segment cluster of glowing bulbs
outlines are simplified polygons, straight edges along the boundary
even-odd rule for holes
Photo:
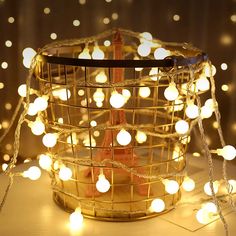
[[[204,186],[204,191],[207,195],[212,196],[212,190],[211,192],[210,182],[207,182]],[[218,181],[214,181],[213,184],[213,189],[215,193],[217,193],[219,189],[219,182]]]
[[[36,54],[36,51],[34,49],[27,47],[29,48],[25,48],[22,53],[23,57],[23,64],[26,68],[30,68],[30,67],[32,60]]]
[[[40,168],[39,168],[36,166],[31,166],[28,170],[24,171],[22,175],[24,176],[22,177],[28,178],[32,180],[36,180],[40,178],[41,174],[41,172]]]
[[[202,224],[206,224],[210,222],[211,220],[215,219],[215,216],[217,216],[217,211],[218,213],[217,207],[214,203],[210,202],[203,204],[202,208],[201,209],[197,211],[196,216],[197,221]]]
[[[71,91],[69,89],[65,88],[57,88],[55,89],[54,89],[52,93],[55,98],[58,98],[63,101],[67,101],[71,96]]]
[[[227,145],[225,146],[221,149],[217,149],[217,153],[218,155],[223,157],[224,159],[229,161],[234,159],[236,156],[236,151],[235,147],[234,147],[230,145]]]
[[[105,55],[103,51],[101,50],[97,44],[96,44],[93,49],[92,55],[90,55],[89,51],[89,47],[88,49],[87,45],[79,55],[78,58],[81,59],[91,59],[91,58],[96,60],[100,60],[104,59]]]

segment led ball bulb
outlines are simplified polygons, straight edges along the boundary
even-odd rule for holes
[[[139,90],[139,96],[143,97],[141,98],[146,98],[150,96],[151,92],[150,88],[148,87],[140,87]]]
[[[57,138],[58,138],[57,134],[53,133],[48,133],[44,135],[42,141],[44,145],[45,146],[50,148],[55,146],[57,142]]]
[[[40,178],[41,174],[41,170],[36,166],[33,166],[31,167],[26,171],[23,172],[23,176],[28,178],[32,180],[36,180]]]
[[[184,120],[181,120],[177,121],[175,125],[175,129],[178,134],[182,135],[186,134],[189,130],[189,126],[188,122],[187,122]]]
[[[26,94],[27,88],[26,84],[23,84],[19,86],[18,89],[18,94],[22,97],[26,97]]]
[[[206,103],[203,105],[207,107],[213,112],[215,110],[215,106],[219,106],[218,105],[216,101],[215,104],[212,98],[208,99],[204,102]]]
[[[27,114],[31,116],[33,116],[37,114],[38,110],[34,103],[30,103],[28,109]]]
[[[194,180],[188,177],[185,177],[183,182],[182,185],[183,189],[188,192],[189,192],[193,190],[194,190],[195,186],[195,184]]]
[[[200,77],[201,78],[197,79],[196,84],[197,89],[200,91],[205,91],[209,90],[210,86],[210,82],[209,81],[204,75],[200,75]]]
[[[232,193],[236,193],[236,180],[231,179],[227,182],[231,185],[229,186],[230,188],[230,192]]]
[[[162,60],[167,57],[170,56],[170,51],[163,48],[157,48],[154,52],[154,56],[156,60]]]
[[[127,89],[123,89],[122,92],[122,94],[125,100],[125,102],[127,102],[131,96],[131,94],[129,90]]]
[[[41,97],[37,97],[34,101],[35,107],[36,107],[38,111],[43,111],[47,109],[48,105],[48,98],[47,96],[43,96]]]
[[[178,192],[179,188],[179,185],[177,181],[173,180],[169,180],[165,179],[163,182],[165,186],[165,191],[170,194],[174,194]]]
[[[222,149],[217,149],[217,154],[221,156],[226,160],[233,160],[236,156],[236,150],[233,146],[229,145],[224,146]]]
[[[45,154],[41,154],[39,157],[39,164],[42,169],[49,170],[51,169],[52,161],[51,157],[50,156]]]
[[[93,98],[96,103],[102,103],[103,102],[105,98],[105,94],[103,92],[101,88],[97,88],[94,94],[93,93]]]
[[[212,196],[211,188],[210,187],[210,182],[207,182],[204,186],[204,191],[207,195]],[[215,193],[219,192],[218,191],[219,185],[218,181],[214,181],[213,184],[213,188]]]
[[[99,72],[96,76],[95,79],[95,81],[98,83],[103,83],[107,82],[107,77],[104,71]]]
[[[104,59],[105,54],[104,53],[100,48],[96,45],[93,50],[92,55],[92,59],[96,59],[100,60]]]
[[[145,132],[141,131],[137,131],[137,133],[135,137],[136,141],[141,144],[142,143],[146,142],[147,138],[147,136]]]
[[[153,68],[149,71],[149,75],[151,79],[151,80],[156,81],[158,80],[158,74],[157,76],[158,72],[158,68]]]
[[[79,54],[78,58],[81,59],[91,59],[91,57],[89,53],[89,50],[86,46],[80,54]]]
[[[201,108],[201,118],[203,119],[210,118],[212,116],[213,112],[211,108],[205,105],[202,107]]]
[[[165,89],[164,94],[165,98],[169,101],[173,101],[176,100],[179,95],[178,89],[176,87],[175,83],[170,83],[170,85]]]
[[[191,119],[194,119],[198,117],[199,115],[199,109],[197,105],[191,104],[189,105],[188,105],[185,111],[187,117]]]
[[[217,212],[217,207],[213,202],[209,202],[205,204],[204,204],[202,208],[203,209],[210,213],[216,214],[218,211]]]
[[[31,130],[34,135],[39,135],[43,134],[44,130],[45,132],[45,127],[44,123],[40,120],[37,120],[31,124]]]
[[[211,221],[209,213],[206,209],[201,209],[197,211],[196,216],[197,221],[202,224],[206,224],[209,223],[210,219]]]
[[[152,34],[148,32],[142,32],[140,35],[141,39],[140,37],[140,42],[146,42],[147,40],[150,41],[153,39]]]
[[[117,142],[121,145],[124,146],[128,145],[131,141],[132,140],[131,136],[129,132],[123,129],[121,130],[120,130],[116,137]]]
[[[109,101],[110,101],[111,106],[115,108],[121,108],[125,103],[125,99],[123,95],[115,91],[116,92],[113,92],[111,96]]]
[[[151,48],[149,44],[147,43],[141,43],[138,47],[138,49],[137,50],[139,55],[143,57],[147,57],[151,52]]]
[[[83,223],[83,215],[81,214],[81,210],[82,209],[78,208],[70,215],[69,219],[70,221],[70,225],[71,229],[75,229],[74,230],[81,228],[81,227]]]
[[[64,181],[68,181],[72,176],[72,172],[70,168],[63,166],[60,168],[59,174],[59,178]]]
[[[161,212],[165,210],[165,202],[161,199],[157,199],[159,198],[155,199],[151,202],[150,210],[151,212],[155,212],[157,213]]]
[[[64,88],[57,91],[57,96],[58,96],[60,100],[65,101],[66,101],[71,97],[71,93],[69,89]]]
[[[103,193],[107,192],[110,188],[110,183],[106,178],[104,174],[100,174],[98,178],[98,181],[96,183],[96,188],[99,192]]]
[[[204,67],[204,72],[206,77],[210,77],[215,75],[216,73],[216,67],[213,65],[211,65],[211,68],[209,64],[205,64],[207,65]]]

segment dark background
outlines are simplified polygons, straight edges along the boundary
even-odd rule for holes
[[[217,97],[222,116],[222,124],[227,144],[236,145],[236,96],[235,92],[236,76],[236,51],[235,47],[236,11],[236,0],[230,0],[109,0],[26,0],[0,0],[0,65],[4,62],[8,63],[7,69],[0,68],[0,88],[4,86],[0,91],[0,136],[4,131],[4,126],[11,118],[19,97],[17,93],[17,86],[24,82],[27,75],[27,70],[22,63],[22,52],[24,48],[31,47],[37,49],[52,41],[49,34],[56,33],[57,39],[78,38],[96,34],[113,27],[120,27],[140,32],[147,31],[151,32],[154,37],[166,41],[188,42],[193,44],[209,54],[212,62],[217,67],[217,73],[215,77],[217,88]],[[20,152],[25,158],[35,156],[42,148],[41,141],[31,134],[30,130],[24,126],[22,132],[22,147]],[[219,144],[216,131],[213,127],[214,118],[205,121],[207,135],[212,148],[218,148]],[[0,148],[2,154],[1,161],[3,161],[3,154],[12,154],[13,132],[11,132]],[[195,141],[191,147],[190,151],[199,151]],[[229,66],[227,70],[221,70],[221,63],[225,63]],[[76,27],[72,24],[75,19],[80,20],[80,25]],[[11,47],[4,46],[7,39],[13,43]],[[224,84],[229,86],[226,92],[220,88]],[[112,19],[112,13],[118,14],[118,19]],[[8,23],[9,17],[14,17],[14,23]],[[106,16],[110,21],[107,25],[103,21]],[[51,9],[49,14],[44,13],[45,8]],[[179,21],[173,19],[179,16]]]

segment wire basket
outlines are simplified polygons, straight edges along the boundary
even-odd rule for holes
[[[174,207],[181,197],[180,187],[183,180],[186,163],[186,150],[190,138],[189,134],[196,121],[194,115],[186,116],[186,108],[190,103],[194,105],[196,97],[204,91],[197,88],[197,84],[202,75],[207,60],[207,56],[199,50],[187,44],[167,43],[152,39],[146,34],[140,34],[120,29],[107,32],[93,37],[54,43],[51,48],[37,56],[35,74],[36,79],[39,84],[40,95],[47,97],[49,105],[45,112],[40,117],[46,125],[46,133],[43,138],[43,142],[48,148],[48,153],[53,161],[50,172],[52,180],[53,196],[56,203],[66,210],[71,211],[80,205],[83,215],[92,218],[113,221],[128,221],[151,217],[168,211]],[[91,60],[89,52],[93,52]]]

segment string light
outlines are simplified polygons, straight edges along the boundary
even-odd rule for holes
[[[53,133],[48,133],[44,135],[42,141],[44,145],[45,146],[50,148],[53,147],[57,144],[57,138],[58,138],[57,134]]]
[[[95,45],[92,53],[92,59],[97,59],[101,60],[104,59],[105,54],[104,53],[99,47],[98,45]]]
[[[178,134],[182,135],[187,133],[189,129],[189,125],[188,122],[187,122],[184,120],[181,120],[177,121],[175,125],[175,129]]]
[[[211,65],[211,68],[209,64],[206,64],[204,68],[204,72],[206,77],[210,77],[215,75],[216,73],[216,67],[213,65]]]
[[[113,91],[109,101],[110,101],[110,105],[115,108],[120,108],[125,104],[125,100],[124,96],[116,91]]]
[[[150,48],[149,44],[145,43],[141,43],[138,47],[137,51],[138,53],[141,57],[147,57],[151,52],[151,46]]]
[[[72,176],[72,172],[70,168],[63,166],[62,166],[59,171],[59,178],[64,181],[68,181]]]
[[[174,194],[178,192],[179,188],[179,185],[177,181],[173,180],[170,180],[166,179],[162,181],[165,186],[165,191],[170,194]]]
[[[202,119],[210,118],[211,117],[213,113],[212,109],[209,108],[211,107],[204,105],[205,106],[201,107],[201,114],[200,114]]]
[[[110,188],[110,183],[106,178],[104,174],[100,174],[98,177],[98,181],[96,183],[96,188],[99,192],[103,193],[107,192]]]
[[[188,192],[189,192],[195,189],[195,184],[194,180],[186,176],[184,179],[183,183],[182,184],[183,189]]]
[[[63,101],[68,101],[66,100],[70,99],[71,95],[71,93],[69,89],[63,88],[64,89],[55,90],[53,94],[55,97],[59,97],[59,99]]]
[[[208,79],[202,74],[201,74],[199,78],[198,80],[197,78],[196,85],[197,89],[200,91],[205,91],[209,90],[210,86],[210,83]]]
[[[4,61],[4,62],[1,63],[2,70],[3,69],[7,69],[8,67],[8,63]]]
[[[80,25],[80,21],[76,19],[74,21],[73,19],[73,24],[76,28],[77,27]]]
[[[70,215],[69,219],[70,223],[70,227],[72,230],[76,230],[80,229],[83,223],[83,215],[81,213],[81,208],[79,207],[77,208],[76,208],[74,212],[71,214]]]
[[[129,90],[127,89],[123,89],[122,92],[122,94],[125,100],[125,102],[127,102],[131,96],[131,94]]]
[[[205,209],[201,209],[197,211],[196,216],[197,221],[202,224],[205,224],[209,223],[210,220],[208,211]]]
[[[6,40],[8,41],[5,41],[5,46],[7,47],[11,47],[12,46],[12,42],[10,40]]]
[[[103,20],[104,25],[105,24],[109,24],[110,23],[110,19],[107,17],[106,16]]]
[[[227,182],[230,184],[230,192],[232,193],[236,193],[236,180],[231,179]]]
[[[204,191],[207,195],[212,196],[211,187],[210,186],[210,182],[207,182],[204,186]],[[219,192],[218,191],[219,185],[218,181],[214,181],[213,184],[213,188],[215,193]]]
[[[38,110],[34,103],[29,103],[29,105],[27,113],[28,115],[33,116],[37,114]]]
[[[149,97],[151,93],[151,91],[149,87],[141,87],[140,86],[139,91],[138,93],[140,97],[145,98]]]
[[[105,95],[102,90],[102,88],[97,88],[94,94],[93,93],[93,98],[96,103],[102,103],[104,101]]]
[[[227,70],[228,66],[226,63],[222,63],[221,66],[222,71],[223,70]]]
[[[95,81],[99,83],[103,83],[107,82],[107,77],[104,71],[102,71],[98,73],[95,78]]]
[[[128,145],[131,141],[132,139],[132,138],[129,132],[123,129],[121,130],[120,130],[116,137],[117,142],[121,145],[124,146]]]
[[[110,40],[105,40],[104,42],[104,46],[109,47],[111,44]]]
[[[45,130],[45,126],[43,122],[38,118],[36,118],[36,121],[31,123],[30,124],[31,130],[34,135],[39,135],[43,134]]]
[[[141,144],[142,143],[146,142],[147,138],[147,137],[146,133],[141,131],[137,131],[135,138],[137,142]]]
[[[80,54],[79,54],[78,58],[81,59],[91,59],[91,57],[89,53],[89,50],[86,46]]]
[[[43,111],[47,109],[48,105],[48,97],[46,96],[41,96],[43,97],[38,97],[34,100],[34,104],[38,111]]]
[[[224,146],[222,149],[217,149],[217,154],[223,157],[224,159],[230,161],[228,160],[233,160],[236,156],[236,150],[233,146],[229,145]]]
[[[41,154],[40,156],[39,154],[39,164],[41,168],[47,170],[47,171],[51,170],[52,162],[52,160],[50,156],[45,154]]]
[[[155,199],[151,202],[150,211],[153,212],[159,213],[165,210],[165,202],[161,199],[157,198]]]
[[[222,91],[226,92],[229,91],[229,86],[227,84],[223,84],[221,87]]]
[[[169,101],[173,101],[178,98],[179,94],[177,87],[176,89],[176,84],[173,82],[171,82],[168,87],[164,90],[164,94],[165,98]]]
[[[157,48],[154,52],[154,56],[156,60],[162,60],[171,55],[169,50],[167,50],[163,48]]]
[[[190,103],[186,108],[185,112],[187,117],[191,119],[194,119],[198,117],[199,115],[199,108],[198,106],[193,104],[194,103]]]
[[[57,34],[55,33],[51,33],[50,36],[51,39],[53,40],[57,39]]]
[[[23,84],[19,86],[18,89],[18,94],[22,97],[26,97],[26,91],[27,89],[26,84]]]
[[[40,178],[41,174],[41,170],[36,166],[32,166],[26,171],[24,171],[22,175],[24,176],[22,177],[28,178],[32,180],[36,180]]]

